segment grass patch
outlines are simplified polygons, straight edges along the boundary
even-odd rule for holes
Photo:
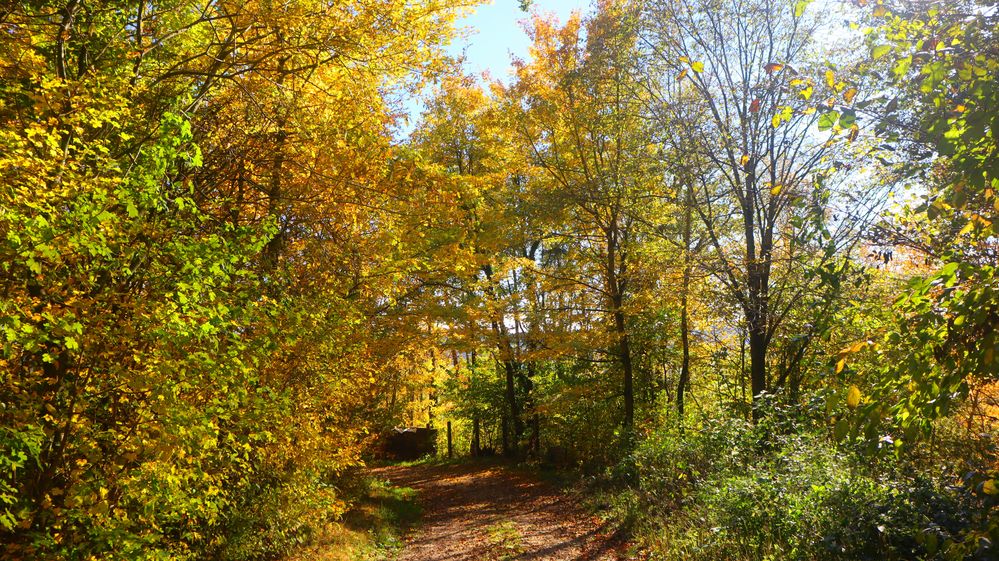
[[[526,551],[523,542],[523,538],[515,523],[508,521],[495,523],[487,527],[486,531],[490,545],[491,559],[497,561],[510,561]]]
[[[380,479],[371,478],[366,481],[366,495],[337,522],[329,524],[315,543],[288,559],[288,561],[385,561],[394,559],[403,544],[403,536],[419,521],[421,510],[416,500],[416,491],[407,487],[395,487]]]
[[[398,467],[437,466],[450,466],[476,464],[481,464],[500,463],[505,459],[496,457],[472,458],[465,456],[455,456],[449,459],[444,455],[427,455],[415,460],[387,460],[381,459],[371,460],[367,460],[366,463],[369,467],[381,467],[394,466]]]

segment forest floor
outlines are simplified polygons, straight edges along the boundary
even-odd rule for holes
[[[373,470],[373,475],[390,481],[393,486],[415,488],[423,514],[421,523],[406,536],[405,543],[397,559],[402,561],[615,561],[627,558],[623,553],[627,545],[612,537],[598,519],[589,514],[568,494],[530,474],[497,465],[466,464],[462,465],[421,465],[384,467]]]

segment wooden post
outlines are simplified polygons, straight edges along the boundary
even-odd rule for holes
[[[452,431],[452,424],[450,420],[447,423],[447,443],[448,457],[450,460],[453,456]]]

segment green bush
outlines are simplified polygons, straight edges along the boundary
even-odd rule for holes
[[[716,418],[680,433],[675,427],[650,432],[637,448],[633,460],[638,469],[639,497],[645,515],[639,522],[620,521],[634,527],[640,539],[657,559],[717,560],[779,559],[808,560],[961,559],[946,544],[956,543],[987,507],[975,494],[955,486],[942,477],[930,477],[891,458],[862,458],[846,447],[836,445],[808,410],[768,412],[767,420],[755,426],[740,418]],[[989,555],[980,546],[974,555]]]

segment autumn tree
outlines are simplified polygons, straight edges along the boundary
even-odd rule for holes
[[[534,165],[541,169],[551,195],[562,204],[567,218],[559,234],[578,260],[571,269],[545,274],[559,274],[596,298],[593,308],[602,310],[609,323],[614,356],[622,375],[623,423],[626,431],[632,431],[635,413],[634,365],[628,302],[633,293],[638,202],[653,175],[648,165],[646,135],[637,111],[634,82],[629,71],[635,52],[635,11],[625,2],[600,2],[593,17],[583,20],[577,14],[561,26],[536,15],[528,31],[533,41],[532,60],[517,63],[516,80],[507,90],[510,110],[514,112],[513,127]]]
[[[0,428],[0,527],[6,556],[13,558],[235,558],[279,554],[312,526],[342,511],[349,499],[328,484],[357,463],[366,435],[379,419],[355,396],[373,396],[401,364],[394,357],[420,345],[414,326],[401,320],[421,296],[421,278],[457,240],[448,218],[454,197],[412,158],[391,148],[396,96],[450,63],[441,53],[458,6],[443,2],[166,2],[67,2],[12,4],[0,10],[0,143],[3,335]],[[439,233],[429,239],[416,235],[425,226]]]
[[[653,114],[673,149],[669,153],[697,163],[669,166],[679,183],[696,185],[694,209],[710,240],[714,262],[712,274],[738,304],[748,334],[752,396],[779,390],[805,351],[798,348],[776,376],[771,371],[771,346],[789,314],[813,291],[836,284],[845,269],[839,253],[855,241],[868,208],[861,199],[836,199],[833,188],[838,139],[855,140],[859,131],[852,105],[858,92],[832,69],[815,65],[812,57],[821,22],[805,13],[806,3],[652,1],[645,6],[642,37]],[[832,210],[842,211],[846,203],[856,208],[856,220],[832,221]],[[806,345],[817,333],[807,333],[797,340]]]

